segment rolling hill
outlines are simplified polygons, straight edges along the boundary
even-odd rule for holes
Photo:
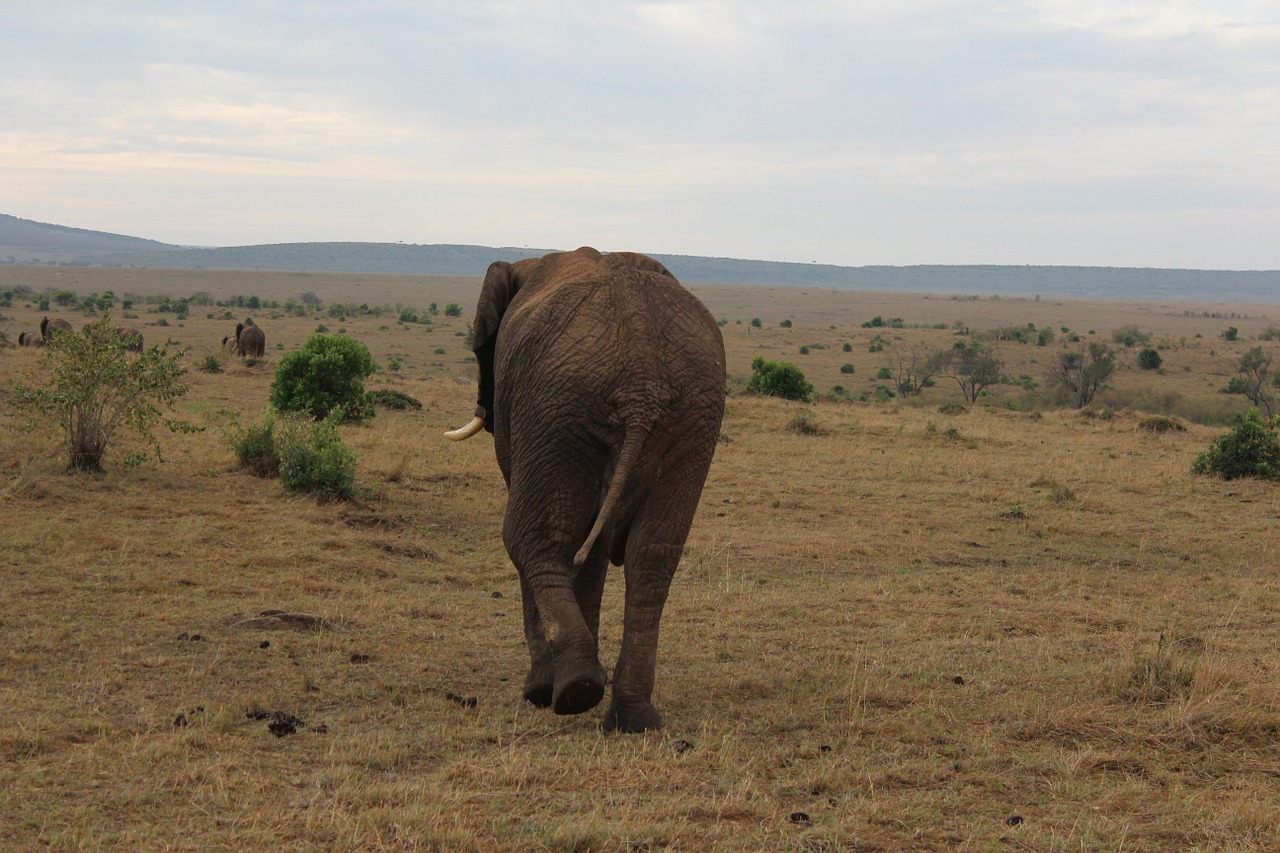
[[[1073,298],[1117,298],[1235,303],[1280,303],[1280,271],[1238,271],[1107,267],[979,265],[843,266],[650,253],[684,282],[810,287],[896,292]],[[183,247],[134,237],[37,222],[0,214],[0,263],[284,271],[481,276],[493,260],[514,260],[555,250],[464,245],[351,242],[316,242],[204,248]]]

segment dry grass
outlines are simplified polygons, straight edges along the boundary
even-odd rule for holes
[[[499,541],[503,491],[487,437],[452,446],[438,436],[470,415],[474,394],[456,320],[429,331],[369,319],[346,324],[380,359],[401,358],[405,374],[375,381],[422,400],[422,411],[381,412],[371,425],[343,428],[370,497],[348,505],[285,496],[278,483],[237,472],[219,429],[260,416],[278,343],[299,345],[316,322],[263,318],[269,363],[208,374],[193,370],[182,414],[209,427],[202,435],[164,437],[166,463],[94,478],[65,474],[54,436],[0,429],[0,849],[879,850],[1251,850],[1280,848],[1280,584],[1275,575],[1277,499],[1274,485],[1191,478],[1188,466],[1219,430],[1190,423],[1185,431],[1151,432],[1136,411],[1101,418],[1050,409],[1040,417],[990,406],[944,416],[934,404],[959,398],[952,388],[931,389],[923,405],[730,399],[722,442],[665,619],[657,699],[669,727],[659,734],[605,737],[595,713],[568,719],[529,708],[518,695],[525,668],[517,583]],[[770,313],[769,288],[699,289],[726,324],[730,374],[745,376],[753,354],[798,362],[821,389],[851,359],[863,388],[879,363],[865,348],[857,300],[886,317],[1002,309],[983,323],[1043,322],[1026,303],[811,293],[791,304],[797,326],[749,331],[734,321]],[[1215,404],[1234,350],[1214,335],[1224,320],[1185,318],[1185,308],[1096,303],[1060,307],[1101,331],[1131,322],[1177,341],[1164,376],[1122,374],[1117,392],[1177,390],[1191,405]],[[192,347],[191,366],[216,349],[228,323],[200,319],[166,330]],[[329,630],[265,630],[236,624],[271,609],[317,615]],[[271,294],[321,288],[309,278],[240,275],[230,292]],[[605,661],[616,658],[621,620],[621,572],[608,589],[602,630]],[[43,370],[39,352],[0,353],[0,391]],[[473,302],[414,280],[393,302]],[[305,723],[279,738],[249,711],[280,711]],[[12,335],[40,316],[20,307],[6,310]],[[1010,345],[1007,358],[1045,359],[1047,350]],[[947,339],[944,330],[907,329],[905,341]],[[830,320],[818,323],[808,300],[828,300]],[[109,289],[80,269],[81,292]],[[1275,322],[1256,310],[1232,325]],[[792,357],[800,343],[830,346]]]

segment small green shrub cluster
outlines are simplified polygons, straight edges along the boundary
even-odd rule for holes
[[[344,420],[358,421],[373,417],[374,409],[364,390],[363,379],[376,371],[377,364],[365,345],[345,335],[326,335],[317,333],[312,335],[301,348],[285,355],[279,362],[271,388],[270,401],[280,412],[298,412],[307,414],[316,420],[323,420],[338,411]]]
[[[321,500],[349,500],[357,496],[358,488],[355,479],[356,454],[343,444],[339,430],[341,415],[336,412],[326,419],[314,421],[301,414],[280,414],[268,408],[260,422],[236,431],[228,439],[241,468],[261,477],[279,477],[286,491],[313,493]]]
[[[1138,355],[1138,364],[1141,369],[1146,370],[1158,370],[1162,364],[1162,357],[1156,349],[1148,347],[1141,350]]]
[[[1247,477],[1280,480],[1280,418],[1264,418],[1255,410],[1250,410],[1235,428],[1219,437],[1213,446],[1197,455],[1190,471],[1197,475],[1216,475],[1228,480]]]
[[[275,427],[277,419],[275,411],[268,409],[260,423],[250,425],[234,432],[229,438],[229,442],[241,468],[249,471],[258,477],[273,477],[279,475],[281,464],[280,454],[275,439]]]
[[[1174,418],[1162,415],[1156,415],[1144,419],[1139,422],[1139,428],[1145,431],[1158,433],[1173,432],[1185,432],[1187,428],[1184,424]]]
[[[748,389],[763,396],[775,396],[799,402],[810,402],[814,391],[812,384],[807,381],[802,371],[794,365],[788,362],[767,361],[758,355],[752,362],[752,375],[748,382]]]
[[[802,410],[795,415],[787,426],[787,430],[796,434],[806,436],[818,436],[827,434],[827,430],[819,424],[813,412],[806,410]]]
[[[287,491],[313,493],[321,500],[349,500],[357,496],[355,477],[356,454],[342,443],[338,427],[342,417],[336,411],[331,417],[318,421],[309,422],[302,418],[286,418],[277,439],[280,452],[280,478]]]
[[[422,408],[422,403],[415,398],[402,392],[391,389],[378,389],[369,393],[369,400],[376,405],[395,410],[413,409],[418,410]]]

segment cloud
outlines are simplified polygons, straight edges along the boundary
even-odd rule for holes
[[[244,2],[186,5],[54,0],[12,9],[0,34],[1,175],[13,214],[188,243],[257,242],[279,239],[386,239],[570,246],[595,233],[630,248],[856,263],[955,258],[1032,261],[1162,264],[1149,235],[1174,230],[1173,248],[1222,262],[1241,253],[1241,240],[1216,232],[1235,210],[1249,234],[1269,215],[1280,219],[1280,159],[1273,150],[1280,122],[1280,14],[1270,2],[1010,2],[984,7],[957,0],[906,0],[893,4],[760,0],[697,2]],[[1250,249],[1249,265],[1280,266],[1280,249]],[[1118,236],[1100,240],[1088,217],[1105,220]]]

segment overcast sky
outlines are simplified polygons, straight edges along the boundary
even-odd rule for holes
[[[850,265],[938,263],[1061,264],[1247,269],[1280,269],[1280,2],[1202,2],[895,0],[724,0],[720,2],[345,0],[42,0],[5,4],[0,24],[0,214],[197,246],[341,240],[627,250]]]

